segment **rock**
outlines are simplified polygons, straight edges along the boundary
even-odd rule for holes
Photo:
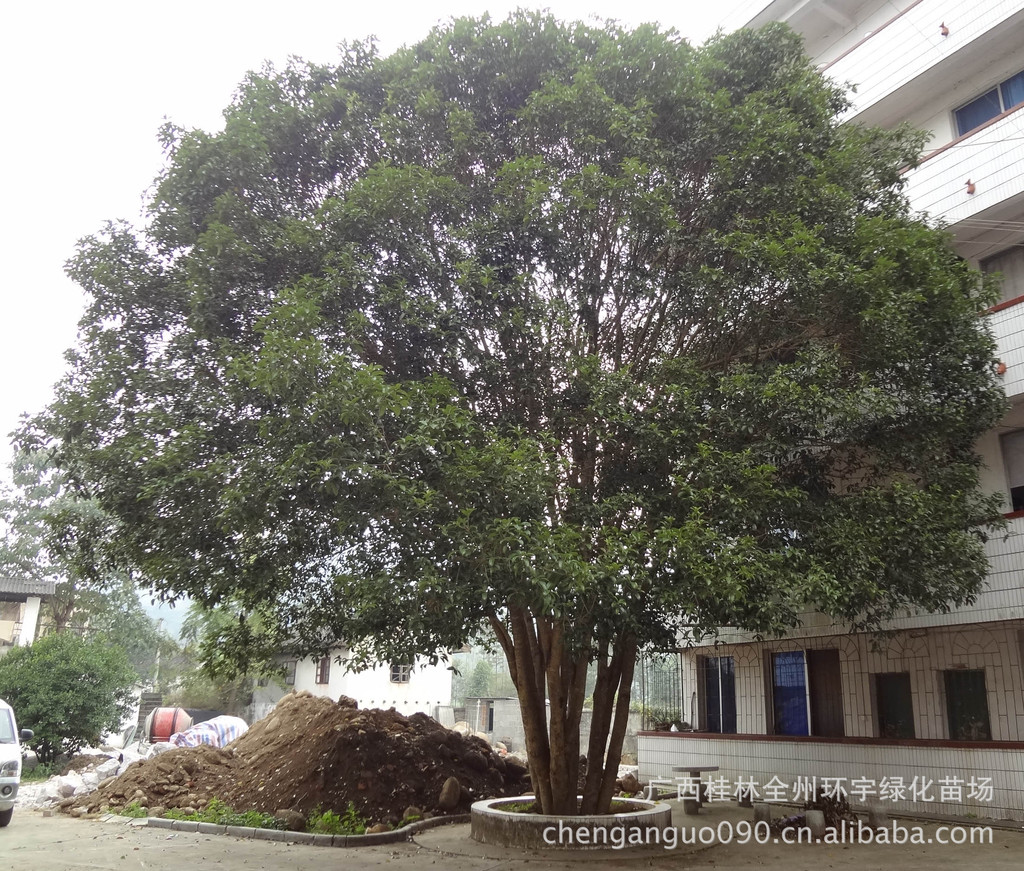
[[[297,811],[289,809],[279,809],[274,812],[274,817],[285,825],[287,830],[295,832],[304,831],[306,827],[305,815]]]
[[[358,710],[359,706],[358,701],[346,695],[340,695],[337,703],[340,707],[354,709]]]
[[[98,779],[98,783],[112,776],[116,775],[121,764],[118,759],[115,757],[107,760],[96,766],[94,772]]]
[[[366,834],[374,834],[388,832],[392,829],[387,825],[383,823],[378,823],[366,829]]]
[[[880,828],[888,826],[889,822],[889,817],[886,809],[882,804],[875,802],[867,802],[868,818],[868,825],[874,828]]]
[[[162,817],[166,814],[167,810],[164,806],[154,806],[149,809],[149,815],[152,817]]]
[[[622,791],[631,795],[636,794],[640,789],[640,785],[635,775],[631,774],[627,774],[618,781],[619,786]]]
[[[473,733],[473,732],[466,721],[458,721],[452,727],[452,731],[462,735],[468,735]]]
[[[438,800],[438,808],[447,811],[454,810],[458,805],[461,798],[461,785],[456,777],[450,776],[445,782],[440,792]]]
[[[410,805],[405,810],[403,814],[403,820],[418,819],[422,819],[424,816],[424,812],[418,806]]]
[[[811,837],[817,840],[825,837],[826,831],[824,813],[819,810],[806,810],[804,813],[806,827],[810,830]]]
[[[499,741],[493,745],[495,750],[499,755],[503,756],[508,753],[508,749],[505,743]]]

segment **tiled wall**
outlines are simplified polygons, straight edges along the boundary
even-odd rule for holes
[[[989,574],[982,590],[971,604],[952,609],[947,613],[933,612],[907,613],[888,622],[884,628],[888,630],[922,631],[930,627],[942,628],[974,623],[989,623],[1024,619],[1024,516],[1007,519],[1006,533],[992,536],[985,548],[989,563]],[[844,627],[825,615],[815,612],[800,614],[801,625],[790,633],[790,637],[806,639],[823,636],[833,636],[846,631]],[[719,637],[724,643],[737,644],[752,641],[753,635],[724,626]]]
[[[720,645],[709,653],[736,657],[737,732],[763,736],[766,730],[765,686],[762,663],[764,652],[838,647],[840,654],[845,731],[848,737],[878,737],[872,700],[871,674],[909,671],[917,739],[945,739],[949,738],[942,671],[955,668],[984,669],[992,739],[1024,742],[1024,620],[989,625],[906,631],[883,637],[864,635],[825,636],[738,645]],[[697,699],[697,655],[702,651],[694,650],[683,653],[683,687],[684,709],[691,711]]]
[[[719,765],[719,772],[703,775],[734,785],[740,777],[761,787],[776,778],[787,786],[785,798],[793,798],[792,788],[799,778],[843,777],[842,787],[849,792],[857,779],[865,790],[864,800],[850,794],[851,805],[875,802],[892,812],[943,814],[1001,819],[1024,820],[1024,751],[1017,750],[892,746],[787,740],[755,740],[689,737],[685,733],[669,735],[639,735],[639,759],[640,779],[662,778],[671,781],[679,776],[671,767],[687,765]],[[890,800],[895,793],[879,794],[894,778],[926,787],[920,795],[934,800],[908,800],[913,793],[908,789],[903,800]],[[970,798],[972,778],[978,797]],[[989,785],[992,799],[983,800]],[[759,799],[770,798],[762,790]],[[947,792],[943,797],[943,779]]]

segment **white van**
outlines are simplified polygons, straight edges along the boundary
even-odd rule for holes
[[[24,729],[18,732],[13,710],[7,703],[0,698],[0,827],[6,827],[11,821],[19,786],[22,764],[22,751],[20,742],[31,739],[33,735],[32,730]]]

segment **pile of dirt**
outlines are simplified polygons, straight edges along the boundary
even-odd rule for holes
[[[351,700],[333,701],[303,692],[288,694],[267,717],[226,748],[179,748],[131,765],[121,776],[103,783],[96,792],[76,798],[67,805],[93,812],[105,806],[116,809],[134,801],[145,807],[201,809],[210,798],[218,798],[237,810],[275,811],[286,808],[307,815],[316,808],[343,812],[351,802],[362,815],[375,822],[398,822],[409,805],[431,813],[465,812],[471,802],[481,798],[523,794],[530,786],[524,767],[501,759],[484,740],[450,731],[423,713],[406,717],[392,710],[358,709]],[[458,795],[450,785],[442,802],[442,790],[450,777],[458,779]]]

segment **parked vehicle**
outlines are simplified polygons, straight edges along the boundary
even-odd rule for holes
[[[18,791],[22,767],[22,754],[21,741],[27,741],[33,737],[33,732],[27,728],[18,731],[13,709],[0,698],[0,827],[6,827],[11,821]]]

